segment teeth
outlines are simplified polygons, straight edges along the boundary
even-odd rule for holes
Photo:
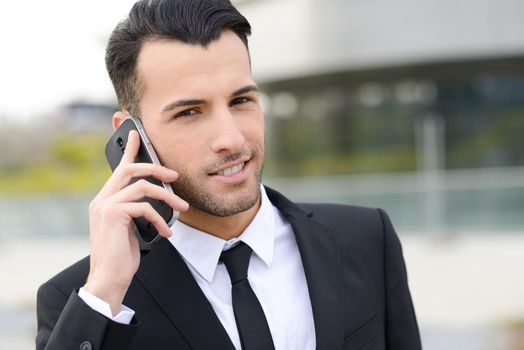
[[[225,176],[229,176],[237,173],[240,172],[243,168],[245,164],[244,162],[234,166],[217,172],[218,175]]]

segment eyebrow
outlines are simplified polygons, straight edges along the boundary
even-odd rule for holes
[[[231,94],[231,97],[235,97],[243,94],[249,92],[258,92],[259,90],[257,86],[255,85],[248,85],[237,90]]]
[[[170,111],[176,108],[187,106],[192,106],[202,104],[207,101],[203,99],[180,99],[182,100],[177,100],[170,103],[163,107],[161,113],[165,113]],[[247,85],[233,92],[230,97],[236,97],[245,93],[252,92],[258,92],[259,90],[256,85]]]
[[[162,113],[168,112],[176,108],[181,107],[195,105],[197,105],[205,103],[205,100],[201,99],[180,99],[182,100],[177,100],[168,104],[164,107],[163,108],[161,112]]]

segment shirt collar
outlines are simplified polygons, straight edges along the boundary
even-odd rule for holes
[[[183,257],[185,261],[191,265],[204,279],[210,283],[213,281],[214,276],[221,252],[230,248],[240,241],[246,243],[261,260],[269,267],[273,261],[275,234],[275,223],[273,207],[269,199],[263,186],[261,186],[261,205],[256,215],[252,221],[240,236],[227,241],[211,235],[191,227],[177,220],[171,227],[173,235],[167,238]]]

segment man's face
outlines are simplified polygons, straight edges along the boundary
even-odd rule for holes
[[[144,43],[140,52],[138,62],[138,71],[143,87],[140,106],[142,113],[141,117],[147,133],[163,165],[180,173],[179,179],[172,185],[175,193],[190,203],[192,208],[217,216],[227,216],[243,212],[256,204],[260,194],[260,186],[264,155],[264,121],[259,102],[259,94],[252,77],[247,49],[237,35],[230,31],[224,31],[218,40],[213,42],[206,48],[195,46],[172,40],[155,40]]]

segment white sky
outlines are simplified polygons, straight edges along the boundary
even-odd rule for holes
[[[104,58],[105,43],[112,29],[127,15],[135,0],[91,0],[87,1],[73,0],[32,0],[20,1],[13,0],[2,2],[0,13],[0,116],[18,119],[25,119],[43,114],[62,104],[75,100],[106,101],[114,101],[114,93],[105,69]]]

